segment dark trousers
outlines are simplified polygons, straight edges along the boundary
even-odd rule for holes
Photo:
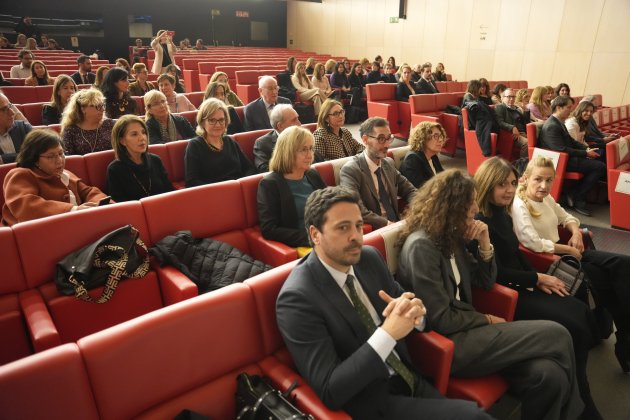
[[[605,179],[606,173],[606,165],[601,161],[592,159],[577,157],[571,157],[568,161],[566,170],[570,172],[578,172],[583,174],[584,178],[578,182],[573,193],[573,197],[576,204],[583,204],[586,200],[586,195],[597,183],[600,179]]]

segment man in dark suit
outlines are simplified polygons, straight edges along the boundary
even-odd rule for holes
[[[418,94],[434,94],[439,92],[432,78],[432,68],[430,63],[426,63],[422,65],[420,74],[421,76],[416,83],[416,90]]]
[[[259,79],[259,90],[261,97],[245,106],[244,111],[244,115],[245,119],[244,123],[246,131],[251,131],[272,128],[270,121],[269,115],[274,106],[278,104],[291,104],[291,100],[278,96],[278,85],[275,79],[271,76],[264,76]]]
[[[540,137],[541,147],[560,152],[568,153],[569,157],[566,170],[572,172],[581,172],[585,177],[576,183],[572,199],[567,199],[569,206],[574,203],[574,208],[577,212],[586,216],[592,215],[586,205],[586,196],[589,191],[596,186],[599,180],[605,179],[606,173],[606,165],[597,159],[599,155],[596,149],[592,149],[585,145],[574,140],[570,135],[564,123],[571,113],[574,102],[572,98],[567,96],[557,96],[552,102],[552,115],[545,122],[541,130]]]
[[[25,137],[32,130],[32,126],[27,122],[15,119],[16,114],[13,107],[6,96],[0,92],[0,164],[5,163],[11,163],[15,161]]]
[[[524,112],[515,105],[516,94],[512,89],[508,88],[502,93],[502,103],[495,106],[494,110],[500,129],[511,132],[515,144],[519,149],[519,158],[528,158],[528,143],[526,135],[526,124],[529,120],[529,111]]]
[[[72,74],[71,77],[77,85],[82,84],[93,84],[95,80],[95,75],[92,71],[92,65],[90,57],[86,55],[82,55],[77,58],[78,71]]]
[[[362,219],[357,197],[353,192],[341,187],[332,187],[312,192],[306,204],[305,219],[313,251],[298,264],[282,287],[276,305],[278,325],[299,372],[329,408],[346,410],[354,419],[409,419],[413,418],[442,419],[482,419],[490,417],[470,402],[445,399],[413,369],[405,343],[401,340],[415,328],[423,327],[425,311],[422,302],[411,293],[405,293],[393,279],[382,259],[373,248],[362,248]]]
[[[391,159],[387,158],[387,152],[393,138],[387,120],[380,117],[374,117],[366,120],[360,127],[360,134],[363,142],[366,147],[364,152],[355,156],[343,166],[340,172],[340,184],[360,194],[363,220],[377,229],[400,220],[400,213],[398,207],[398,196],[409,202],[417,190],[395,167]]]
[[[301,125],[298,114],[290,104],[279,104],[274,107],[270,114],[270,123],[273,128],[273,130],[256,140],[253,148],[254,158],[254,163],[257,170],[260,173],[269,171],[269,161],[273,152],[279,134],[285,129],[291,126],[297,126]]]

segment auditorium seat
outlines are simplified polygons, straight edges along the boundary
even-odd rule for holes
[[[107,169],[110,163],[115,160],[115,154],[113,150],[106,150],[85,154],[83,157],[90,181],[90,185],[98,187],[102,191],[106,192],[107,176]]]
[[[26,118],[32,126],[37,126],[42,125],[42,111],[43,105],[46,105],[48,103],[43,103],[29,103],[20,105],[20,109]]]
[[[630,141],[623,137],[611,142],[606,145],[607,172],[608,178],[608,196],[610,203],[610,223],[612,227],[618,227],[630,230],[630,195],[616,190],[621,178],[627,180],[630,176]],[[625,181],[627,186],[629,181]],[[625,142],[625,147],[622,146]]]
[[[232,134],[231,136],[237,144],[238,144],[245,155],[253,164],[254,161],[254,155],[253,150],[255,141],[260,137],[266,134],[272,130],[266,129],[261,130],[249,131],[244,132]]]
[[[179,189],[184,188],[185,184],[185,168],[184,161],[185,151],[188,144],[188,140],[179,140],[181,141],[168,142],[166,145],[170,162],[170,167],[172,171],[171,179],[174,186]]]
[[[404,139],[408,138],[411,121],[409,102],[396,101],[396,84],[392,83],[378,83],[366,85],[367,101],[368,113],[369,117],[380,117],[385,118],[388,122],[392,133],[396,136]]]

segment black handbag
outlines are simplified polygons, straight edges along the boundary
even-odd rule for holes
[[[236,404],[237,410],[237,420],[283,420],[287,419],[304,420],[314,420],[313,416],[304,414],[295,407],[288,399],[291,392],[297,385],[297,381],[293,383],[285,393],[281,393],[266,382],[266,380],[257,375],[249,375],[246,373],[240,373],[237,378]]]
[[[79,299],[89,302],[101,304],[111,299],[117,287],[120,280],[124,277],[138,278],[146,275],[149,269],[149,260],[147,248],[140,238],[138,230],[128,225],[110,232],[95,242],[67,256],[57,264],[55,283],[60,294],[67,295],[74,295]],[[105,285],[102,295],[98,298],[91,297],[87,291]]]
[[[580,261],[571,255],[564,255],[552,263],[547,272],[548,275],[554,276],[564,282],[567,290],[573,297],[579,289],[582,283],[586,281],[585,274],[582,269]]]

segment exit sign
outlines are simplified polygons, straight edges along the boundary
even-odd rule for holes
[[[247,18],[249,18],[249,12],[247,11],[238,11],[238,10],[234,13],[236,13],[236,17]]]
[[[399,17],[390,17],[389,19],[389,23],[399,23]]]

